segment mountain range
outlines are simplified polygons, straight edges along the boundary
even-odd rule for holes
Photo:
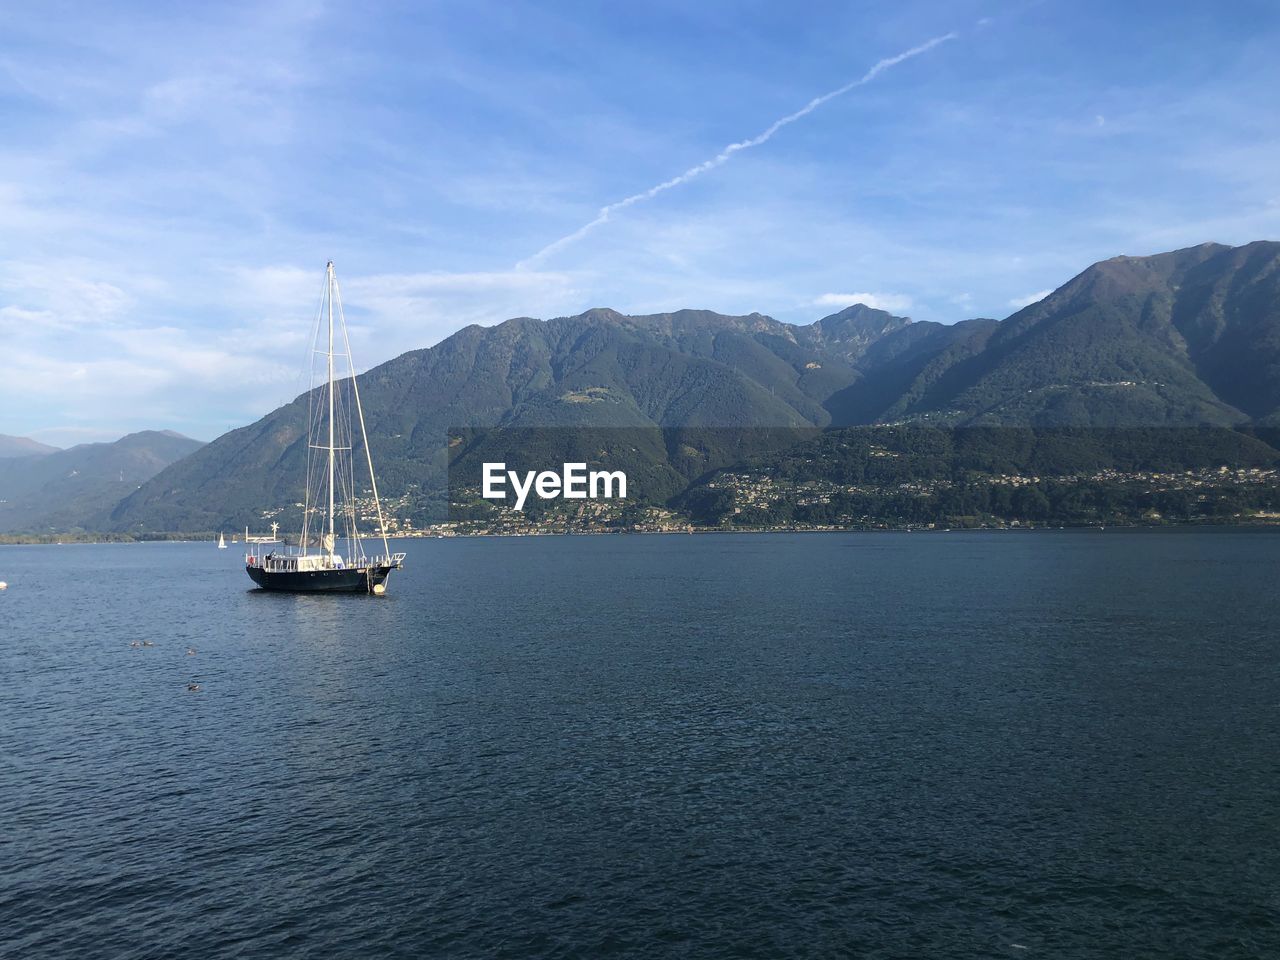
[[[170,431],[145,431],[127,435],[116,442],[81,444],[62,450],[31,441],[13,448],[31,450],[27,455],[11,454],[0,459],[0,533],[18,530],[26,532],[59,532],[76,529],[107,529],[107,516],[122,498],[165,468],[203,446],[200,442]]]
[[[0,459],[21,458],[36,456],[57,452],[59,448],[38,442],[30,438],[0,434]]]
[[[1147,257],[1117,257],[1095,264],[1039,301],[1002,320],[972,319],[953,324],[917,322],[857,303],[806,326],[784,323],[764,315],[728,316],[700,309],[633,317],[606,308],[544,321],[521,316],[491,327],[468,326],[431,348],[405,353],[362,374],[359,381],[383,496],[412,500],[442,489],[450,458],[449,434],[459,428],[527,427],[818,428],[898,422],[945,426],[1124,427],[1280,425],[1280,243],[1261,241],[1238,247],[1208,244]],[[299,497],[305,443],[306,395],[248,426],[232,431],[158,472],[106,512],[85,520],[106,529],[136,531],[233,529]],[[671,464],[686,478],[724,464],[732,451],[712,451],[699,463]]]

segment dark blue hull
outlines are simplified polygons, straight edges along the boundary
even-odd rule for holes
[[[374,592],[374,587],[384,584],[392,567],[383,565],[369,567],[334,570],[287,572],[267,571],[258,566],[246,566],[246,570],[252,580],[265,590],[293,592]]]

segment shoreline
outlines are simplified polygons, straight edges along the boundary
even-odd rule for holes
[[[512,539],[535,537],[670,536],[768,534],[859,534],[890,533],[913,534],[1054,532],[1119,530],[1129,532],[1185,532],[1195,530],[1280,531],[1280,520],[1268,518],[1249,520],[1237,519],[1227,522],[1196,520],[1173,522],[1137,522],[1034,524],[1017,522],[1003,525],[953,526],[898,525],[834,527],[811,526],[745,527],[694,527],[687,529],[596,529],[590,530],[556,529],[521,531],[447,532],[420,532],[388,535],[389,540]],[[0,546],[136,545],[172,543],[186,544],[199,543],[216,544],[216,537],[205,535],[158,535],[153,537],[88,539],[88,535],[69,535],[71,539],[57,539],[51,535],[31,535],[12,534],[0,536]],[[365,540],[380,539],[375,533],[363,536]],[[228,544],[229,551],[244,544]]]

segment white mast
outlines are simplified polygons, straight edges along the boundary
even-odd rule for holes
[[[331,260],[327,264],[328,318],[328,342],[327,365],[328,391],[328,538],[325,543],[326,550],[332,558],[336,543],[335,536],[335,430],[334,362],[333,358],[334,340],[333,313],[333,298],[334,264]]]

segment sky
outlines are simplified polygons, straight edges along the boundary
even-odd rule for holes
[[[1280,237],[1280,5],[1264,0],[1219,4],[1077,0],[901,0],[895,3],[751,0],[683,2],[287,2],[150,3],[4,3],[0,66],[0,431],[63,446],[112,439],[138,429],[171,429],[205,440],[257,419],[305,389],[310,330],[328,259],[335,260],[359,370],[437,342],[468,324],[569,315],[604,305],[632,315],[695,307],[808,324],[857,300],[923,321],[1007,316],[1102,258]]]

